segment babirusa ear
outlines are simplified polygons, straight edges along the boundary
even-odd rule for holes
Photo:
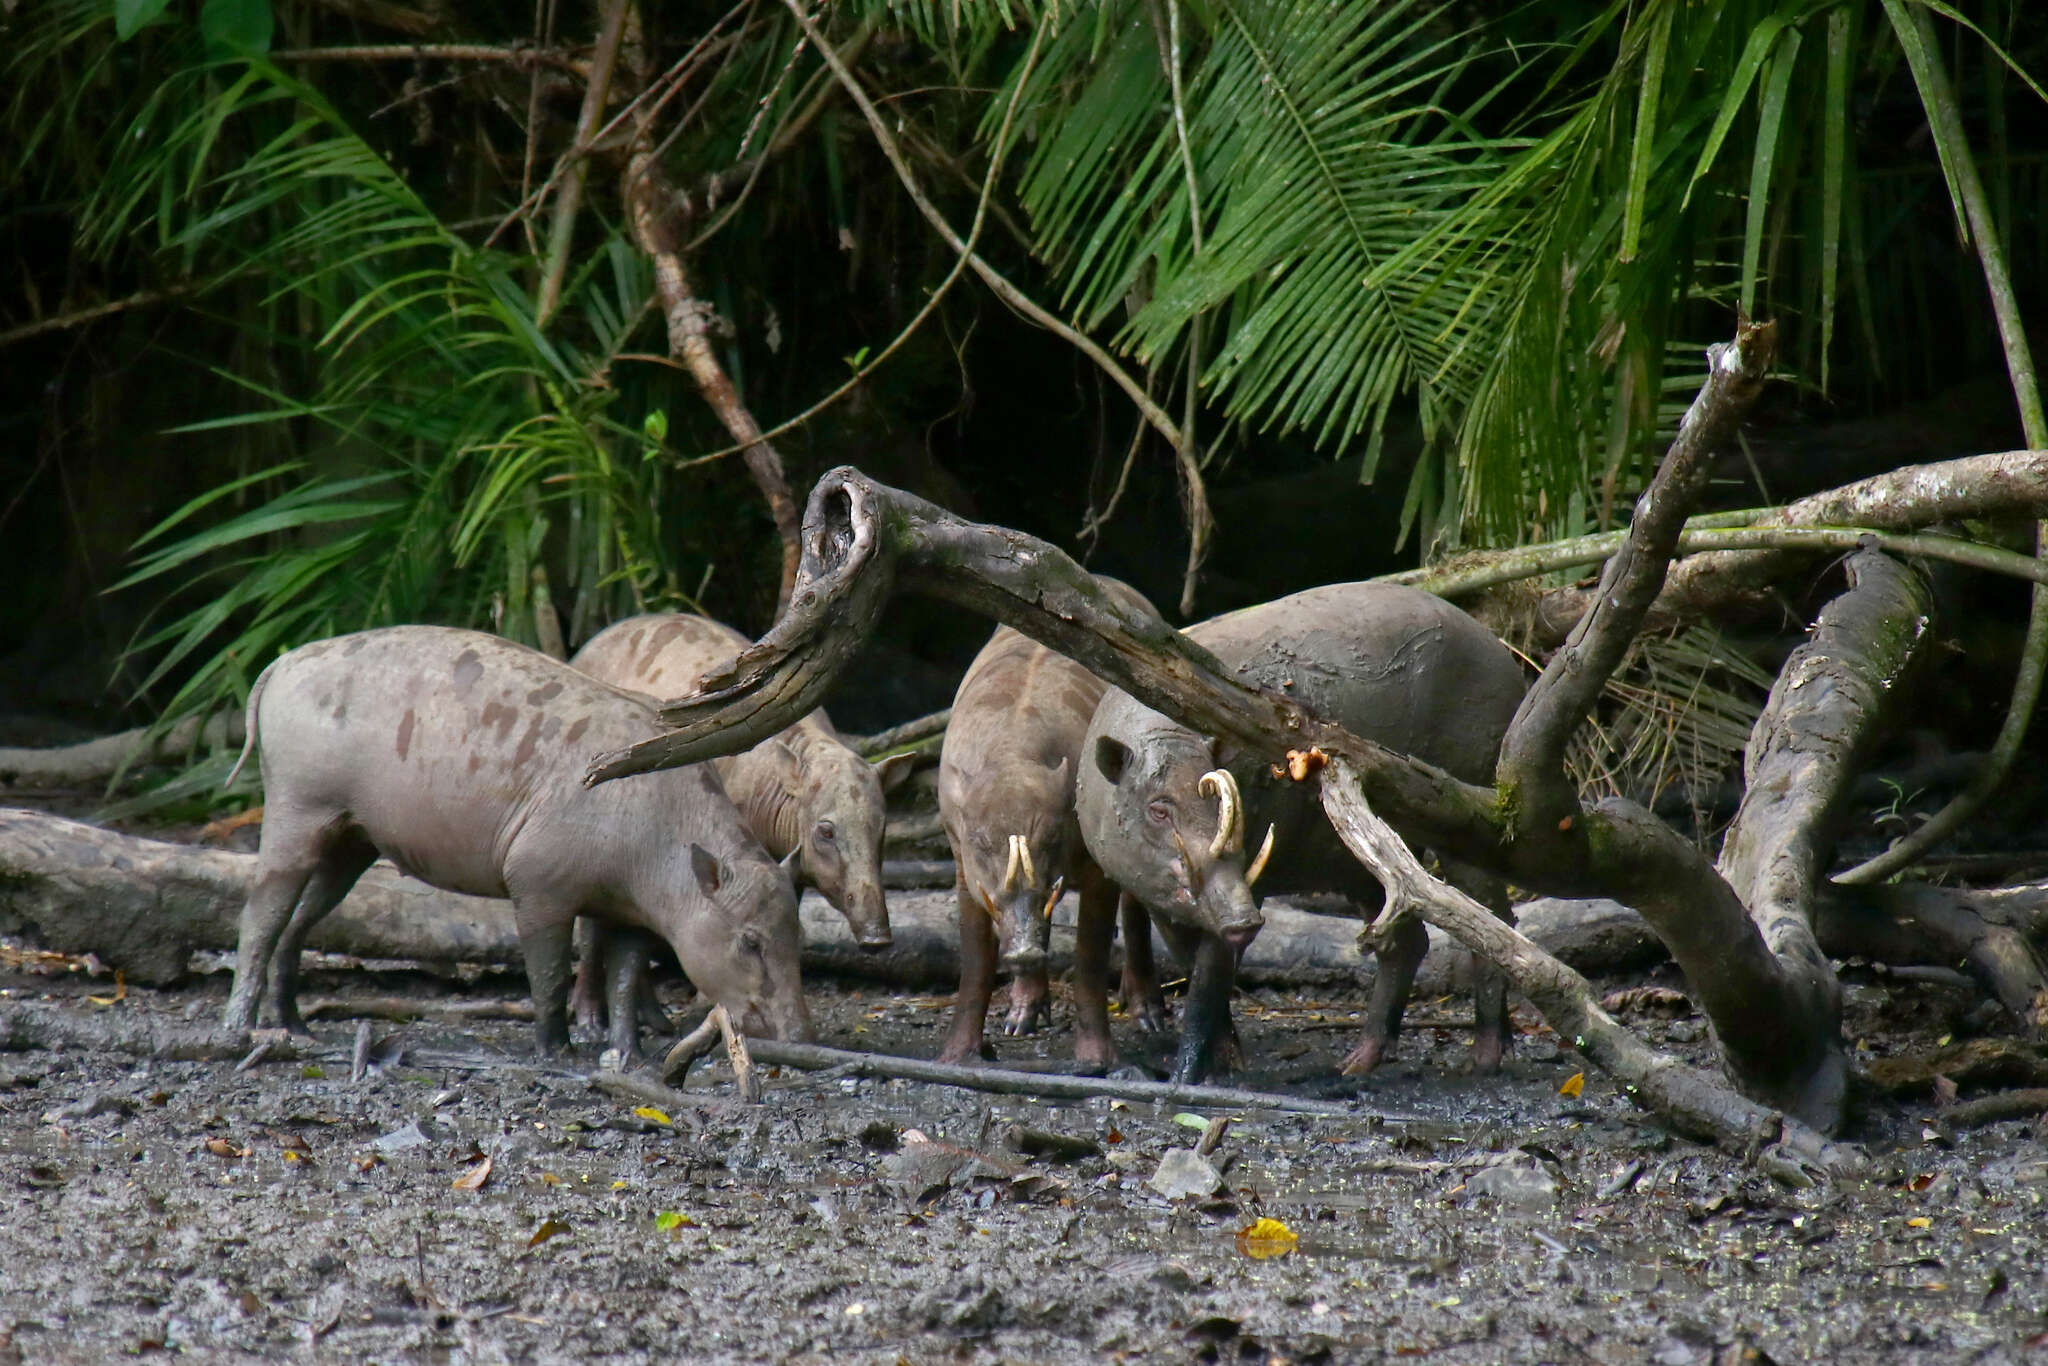
[[[1094,762],[1101,775],[1113,785],[1119,784],[1132,756],[1130,748],[1111,736],[1100,736],[1094,748]]]
[[[909,779],[916,769],[918,755],[905,753],[890,756],[874,761],[873,766],[885,794],[892,791]]]
[[[690,856],[692,871],[702,891],[707,895],[717,894],[724,880],[724,871],[717,858],[702,846],[693,842],[690,846]]]

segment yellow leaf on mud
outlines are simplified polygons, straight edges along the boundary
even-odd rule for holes
[[[681,1228],[695,1226],[694,1221],[686,1215],[676,1211],[660,1211],[655,1218],[655,1223],[658,1230],[672,1233]]]
[[[1907,1227],[1914,1229],[1923,1229],[1931,1227],[1931,1218],[1921,1216],[1912,1218],[1907,1221]]]
[[[530,1238],[527,1247],[532,1248],[560,1234],[570,1231],[570,1226],[565,1222],[551,1218],[541,1223]]]
[[[1298,1235],[1283,1222],[1262,1216],[1236,1234],[1236,1241],[1240,1251],[1256,1259],[1266,1259],[1288,1255],[1298,1249]]]
[[[618,1179],[613,1182],[611,1186],[611,1190],[619,1190],[628,1188],[628,1182],[623,1179]]]
[[[1559,1095],[1571,1098],[1577,1098],[1582,1094],[1585,1083],[1585,1075],[1582,1071],[1574,1074],[1559,1087]]]
[[[637,1117],[667,1127],[674,1127],[671,1118],[663,1111],[658,1108],[650,1106],[641,1106],[636,1108],[631,1112]]]
[[[493,1166],[493,1159],[486,1155],[482,1161],[452,1182],[452,1188],[475,1191],[480,1189],[490,1177]]]
[[[539,1179],[542,1184],[550,1186],[558,1186],[562,1184],[561,1178],[553,1172],[545,1172],[540,1175]]]

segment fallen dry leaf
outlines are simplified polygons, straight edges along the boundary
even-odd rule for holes
[[[556,1236],[570,1231],[570,1225],[560,1220],[549,1218],[540,1224],[530,1238],[527,1247],[531,1249]]]
[[[1579,1097],[1583,1093],[1585,1082],[1585,1074],[1581,1071],[1574,1074],[1559,1086],[1559,1094],[1566,1097],[1573,1098]]]
[[[115,973],[115,992],[110,996],[89,996],[87,1000],[96,1005],[111,1006],[121,1003],[126,997],[125,974],[118,968]]]
[[[238,1160],[249,1156],[250,1148],[238,1147],[231,1142],[218,1138],[208,1138],[205,1143],[207,1150],[217,1156],[231,1160]]]
[[[492,1173],[493,1161],[489,1156],[485,1156],[482,1161],[451,1183],[453,1188],[473,1191],[478,1190],[486,1183]]]
[[[1238,1249],[1254,1259],[1266,1259],[1288,1255],[1298,1248],[1298,1235],[1288,1226],[1281,1221],[1261,1216],[1235,1235]]]
[[[632,1112],[634,1116],[667,1127],[673,1127],[673,1123],[670,1117],[664,1111],[652,1106],[638,1106]]]

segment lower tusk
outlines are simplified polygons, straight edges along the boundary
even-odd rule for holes
[[[1055,879],[1046,901],[1043,914],[1047,921],[1051,919],[1054,909],[1064,894],[1065,888],[1064,877]]]
[[[984,885],[977,882],[976,887],[984,910],[993,922],[1000,925],[1002,918],[995,900],[990,894]]]
[[[1274,848],[1276,827],[1269,823],[1269,828],[1255,857],[1247,872],[1245,881],[1248,889],[1254,884],[1262,874]]]

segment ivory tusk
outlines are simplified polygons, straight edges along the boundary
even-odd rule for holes
[[[1000,911],[994,899],[987,890],[985,886],[977,882],[976,886],[983,908],[992,921],[999,926],[1003,920]]]
[[[1029,850],[1027,841],[1021,836],[1013,836],[1016,849],[1021,861],[1026,886],[1034,889],[1039,885],[1036,871]]]
[[[1047,920],[1051,919],[1054,909],[1065,893],[1064,877],[1055,879],[1045,903],[1043,915]]]
[[[1019,853],[1022,837],[1013,834],[1009,836],[1008,861],[1001,889],[1002,894],[1006,897],[1014,893],[1019,870]]]
[[[1245,880],[1248,889],[1254,885],[1263,872],[1274,848],[1276,829],[1275,825],[1269,823],[1269,828],[1255,857],[1247,872]]]
[[[1214,798],[1218,804],[1218,829],[1208,850],[1213,861],[1227,854],[1241,852],[1243,844],[1241,792],[1234,777],[1227,769],[1219,769],[1203,774],[1198,785],[1198,791],[1204,796]]]

